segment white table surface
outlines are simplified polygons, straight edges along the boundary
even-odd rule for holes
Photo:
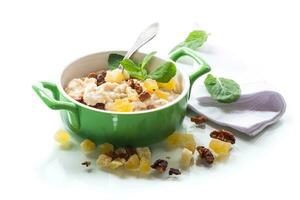
[[[66,198],[73,199],[188,199],[269,199],[273,198],[288,199],[299,199],[299,140],[299,58],[300,35],[299,26],[299,7],[295,1],[169,1],[92,1],[12,1],[0,2],[0,29],[1,109],[0,182],[1,186],[0,199],[19,199],[23,198],[40,199]],[[132,177],[121,177],[97,170],[94,165],[90,174],[80,164],[85,158],[76,147],[70,151],[60,151],[53,139],[54,132],[62,126],[57,112],[49,110],[32,91],[31,84],[40,80],[56,81],[63,67],[78,57],[95,52],[114,49],[127,49],[133,42],[137,34],[145,27],[156,20],[161,24],[160,34],[141,51],[147,52],[157,50],[159,55],[166,58],[168,51],[194,28],[203,28],[211,34],[201,54],[212,67],[214,74],[232,78],[241,84],[242,90],[254,84],[262,84],[266,83],[283,95],[287,103],[286,113],[280,121],[256,137],[250,138],[237,133],[237,142],[228,161],[209,168],[195,166],[177,178],[155,177],[148,179]],[[199,144],[207,144],[209,131],[213,128],[209,126],[204,129],[196,129],[186,118],[183,129],[194,134]],[[165,151],[158,145],[154,150],[154,156],[159,157],[171,153]],[[202,78],[196,84],[193,95],[197,95],[197,88],[204,82]],[[176,152],[171,163],[176,164]]]

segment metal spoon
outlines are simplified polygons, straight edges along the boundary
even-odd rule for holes
[[[135,52],[144,45],[155,37],[159,29],[159,23],[153,23],[142,32],[138,37],[136,41],[129,51],[125,54],[124,59],[126,59],[130,58],[133,54]],[[120,65],[119,64],[118,68],[122,69],[124,68]]]

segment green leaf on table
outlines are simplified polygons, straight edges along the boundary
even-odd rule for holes
[[[157,81],[162,83],[166,83],[170,81],[176,74],[176,65],[172,62],[168,61],[164,63],[159,67],[153,71],[148,74],[148,78],[150,78]]]
[[[241,90],[239,84],[237,83],[233,80],[225,78],[220,78],[212,76],[214,75],[208,74],[204,82],[206,88],[209,93],[213,99],[219,102],[226,103],[230,103],[235,101],[240,98]]]
[[[113,53],[109,55],[108,62],[108,68],[112,70],[117,68],[120,64],[120,61],[122,61],[124,57],[123,55]]]
[[[155,51],[153,52],[152,52],[146,55],[143,59],[142,63],[141,64],[141,68],[144,69],[148,63],[149,63],[152,58],[156,53]]]
[[[191,32],[190,32],[188,36],[183,42],[179,43],[176,47],[171,50],[171,52],[181,47],[187,47],[191,49],[195,50],[202,46],[207,40],[208,36],[208,33],[204,31],[200,30],[195,30]]]

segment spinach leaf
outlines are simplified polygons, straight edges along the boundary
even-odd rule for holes
[[[120,63],[123,67],[124,69],[128,71],[129,75],[133,78],[138,78],[136,79],[144,80],[146,78],[147,72],[145,69],[141,69],[141,67],[133,61],[130,59],[125,59],[120,62]]]
[[[179,43],[176,47],[171,50],[171,52],[181,47],[187,47],[192,49],[195,50],[202,46],[207,40],[208,36],[208,33],[204,31],[200,30],[195,30],[191,32],[190,32],[188,36],[184,41],[184,42]]]
[[[209,74],[206,78],[204,82],[206,88],[214,100],[224,103],[230,103],[235,101],[240,98],[241,90],[239,84],[234,81],[234,80],[223,78],[214,77],[213,75]]]
[[[120,61],[123,60],[124,56],[119,54],[115,54],[113,53],[109,55],[108,62],[108,68],[112,70],[116,68],[120,65]]]
[[[150,73],[147,77],[162,83],[166,83],[170,81],[176,74],[176,65],[172,62],[168,61],[164,63],[159,67]]]
[[[142,64],[141,62],[141,67],[143,70],[148,63],[149,63],[152,58],[156,53],[155,51],[153,52],[152,52],[146,55],[143,59]]]

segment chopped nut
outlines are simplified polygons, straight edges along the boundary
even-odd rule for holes
[[[165,160],[159,159],[155,161],[154,164],[151,165],[151,168],[156,169],[158,172],[162,173],[166,171],[168,164],[169,163]]]
[[[188,150],[190,149],[184,148],[182,151],[180,162],[181,167],[184,168],[188,168],[190,166],[193,159],[193,155],[192,151]]]
[[[218,139],[225,142],[231,142],[229,143],[234,144],[235,142],[235,138],[233,134],[233,133],[230,132],[223,129],[218,131],[217,130],[213,131],[210,133],[210,137],[213,138]]]
[[[174,175],[172,174],[176,175],[180,175],[181,173],[179,169],[174,168],[170,168],[169,171],[169,175]]]
[[[193,116],[191,117],[191,121],[197,124],[200,124],[205,122],[209,119],[207,117],[199,115],[195,116]]]
[[[99,73],[96,78],[97,80],[97,86],[101,85],[101,84],[105,83],[106,71],[107,70],[100,70]]]
[[[206,162],[208,164],[212,164],[214,161],[214,157],[210,150],[202,146],[199,146],[196,148],[199,154],[199,158],[200,158]]]
[[[97,79],[97,74],[95,72],[91,72],[90,74],[89,72],[88,78],[93,78]]]
[[[144,91],[145,92],[142,92],[139,96],[140,101],[144,101],[150,98],[151,96],[152,95],[148,92]]]
[[[91,165],[91,161],[85,161],[80,164],[83,165],[87,167],[89,167]]]
[[[140,159],[145,158],[149,160],[151,160],[151,152],[149,148],[150,147],[140,147],[136,148],[137,153]]]

